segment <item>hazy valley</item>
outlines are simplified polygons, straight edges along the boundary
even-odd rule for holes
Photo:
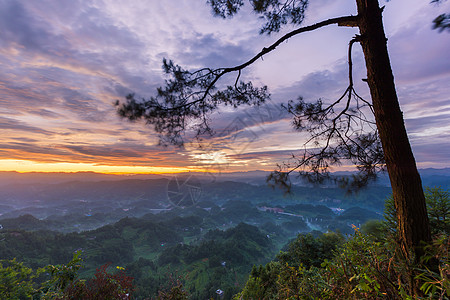
[[[359,227],[369,220],[382,219],[384,202],[391,190],[384,178],[355,194],[349,194],[333,185],[319,187],[308,185],[298,181],[289,195],[284,195],[282,191],[266,186],[263,172],[230,174],[211,178],[206,174],[185,174],[174,176],[139,175],[130,177],[89,173],[57,174],[36,174],[2,173],[3,182],[0,187],[0,256],[4,259],[16,258],[34,269],[49,264],[60,264],[69,261],[75,251],[81,249],[86,268],[82,270],[82,276],[91,276],[96,268],[106,263],[124,267],[135,280],[137,290],[134,295],[139,299],[154,295],[166,282],[171,273],[176,271],[185,281],[185,285],[193,299],[204,299],[215,296],[218,289],[224,291],[224,297],[228,299],[243,288],[253,265],[264,264],[272,260],[283,247],[300,233],[312,232],[316,236],[323,232],[339,232],[345,235],[354,233],[353,225]],[[424,170],[422,176],[428,185],[440,185],[447,190],[450,186],[450,170]]]

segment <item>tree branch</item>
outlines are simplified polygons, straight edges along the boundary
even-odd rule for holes
[[[369,180],[375,178],[376,171],[384,168],[384,159],[376,128],[373,127],[374,123],[369,120],[361,109],[368,106],[373,113],[373,106],[358,95],[354,89],[353,76],[352,48],[354,43],[359,41],[359,35],[350,41],[348,49],[348,77],[349,83],[344,93],[337,100],[325,107],[320,99],[315,103],[307,103],[300,97],[297,103],[290,101],[287,107],[288,111],[294,116],[293,125],[298,130],[307,130],[311,136],[304,144],[304,153],[299,157],[293,156],[295,163],[289,161],[282,166],[278,166],[280,170],[274,172],[269,176],[268,181],[280,186],[289,192],[290,186],[289,182],[282,182],[290,179],[288,175],[294,171],[298,171],[300,175],[310,181],[318,183],[330,178],[328,169],[332,165],[339,165],[343,159],[351,161],[359,171],[359,175],[354,175],[351,181],[344,177],[332,179],[341,185],[346,187],[348,191],[356,190],[366,185]],[[345,105],[336,112],[336,107],[346,97]],[[319,145],[319,141],[324,141],[318,152],[316,148]],[[315,148],[307,148],[313,142]],[[356,104],[351,106],[352,99]],[[365,129],[367,123],[370,130]],[[310,172],[302,171],[306,169]]]
[[[203,126],[207,129],[201,132],[211,132],[206,116],[222,104],[236,107],[243,104],[252,105],[258,105],[269,99],[270,95],[267,91],[267,87],[256,88],[250,83],[239,82],[242,70],[255,62],[264,55],[274,50],[282,43],[292,37],[301,33],[315,30],[322,27],[334,24],[342,25],[357,24],[359,18],[355,16],[344,16],[326,20],[312,25],[299,28],[284,35],[268,47],[263,49],[249,60],[235,67],[214,69],[208,68],[203,68],[192,72],[185,70],[171,61],[163,60],[163,70],[172,77],[166,81],[164,86],[158,88],[156,95],[148,99],[136,100],[133,94],[128,95],[125,103],[116,102],[117,110],[119,115],[132,121],[144,118],[148,124],[152,124],[156,132],[160,134],[160,143],[165,139],[172,143],[179,145],[183,144],[182,134],[194,119],[202,122],[194,126]],[[238,72],[235,82],[223,90],[217,90],[215,85],[224,75],[233,72]],[[333,105],[328,109],[332,109]]]
[[[262,49],[261,51],[248,61],[238,66],[230,68],[225,68],[220,76],[227,73],[244,69],[246,67],[252,64],[264,55],[274,50],[282,43],[292,37],[301,33],[315,30],[329,25],[336,24],[340,26],[350,26],[347,24],[354,24],[351,26],[357,26],[359,17],[350,15],[348,16],[333,18],[317,23],[307,26],[299,28],[288,33],[283,36],[271,45]],[[346,25],[339,25],[344,24]]]
[[[207,96],[209,91],[221,77],[228,73],[239,71],[247,67],[252,64],[264,55],[274,50],[282,43],[292,37],[299,34],[306,32],[311,31],[330,25],[334,24],[338,24],[338,26],[357,26],[358,22],[358,16],[354,16],[350,15],[341,17],[333,18],[317,23],[307,26],[299,28],[290,32],[286,34],[280,38],[278,40],[268,47],[264,47],[261,51],[252,58],[246,62],[240,65],[234,67],[226,68],[222,68],[214,70],[207,68],[201,69],[201,71],[208,70],[209,72],[200,76],[200,77],[193,79],[194,80],[211,75],[211,74],[216,76],[211,82],[204,93],[204,96],[194,101],[187,103],[183,104],[183,106],[190,106],[196,103],[203,101]],[[200,72],[198,71],[191,73],[191,75],[195,75]],[[181,108],[180,106],[172,108],[175,110]],[[351,73],[351,67],[350,70]]]

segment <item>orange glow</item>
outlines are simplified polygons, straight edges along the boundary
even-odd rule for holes
[[[163,167],[141,166],[112,166],[96,164],[82,163],[42,163],[24,160],[0,160],[0,171],[32,172],[93,172],[111,174],[165,174],[187,172],[203,172],[207,170],[199,168],[177,167]],[[209,170],[207,172],[213,172],[215,171]]]

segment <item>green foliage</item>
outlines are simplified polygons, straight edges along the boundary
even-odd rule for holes
[[[302,266],[296,267],[278,262],[271,262],[264,266],[254,267],[250,276],[243,290],[232,299],[318,299],[322,299],[323,294],[322,291],[326,286],[324,279],[323,270],[315,267],[307,268]]]
[[[7,259],[11,259],[16,258],[32,268],[37,268],[49,264],[55,264],[62,263],[71,259],[71,254],[77,249],[73,246],[82,247],[86,244],[84,240],[75,234],[69,234],[65,235],[58,233],[46,231],[32,232],[28,232],[21,230],[2,230],[2,238],[3,242],[0,243],[0,257]]]
[[[287,247],[286,251],[281,253],[278,257],[278,261],[271,262],[264,266],[253,267],[251,274],[244,288],[234,299],[413,299],[415,292],[413,288],[415,282],[419,282],[424,299],[449,299],[450,293],[450,263],[449,259],[450,239],[445,233],[439,236],[431,245],[427,246],[427,255],[423,257],[421,263],[413,263],[404,259],[398,245],[387,235],[380,235],[376,236],[362,233],[355,228],[355,234],[342,244],[342,237],[336,234],[327,234],[315,238],[311,235],[301,235]],[[320,243],[333,245],[336,249],[331,255],[325,256],[328,252],[320,250]],[[426,267],[429,260],[434,260],[438,262],[438,267],[435,271]],[[313,247],[322,255],[313,264],[310,255],[314,256]],[[375,228],[379,228],[381,223],[377,222]],[[320,258],[323,262],[317,267]],[[419,274],[416,278],[411,274]]]
[[[386,238],[386,226],[384,221],[382,220],[369,220],[361,226],[361,232],[372,238],[374,240],[379,242],[384,241],[382,240]]]
[[[36,271],[40,274],[44,273],[50,275],[50,279],[44,282],[40,288],[38,294],[44,299],[52,299],[62,297],[66,288],[72,284],[78,276],[78,272],[82,267],[81,251],[77,251],[73,256],[72,260],[68,264],[56,265],[49,265]]]
[[[299,299],[321,298],[322,290],[326,284],[323,275],[323,270],[319,269],[320,265],[335,255],[335,250],[344,243],[344,238],[341,234],[333,233],[327,233],[315,237],[311,234],[299,234],[297,238],[289,244],[286,250],[280,253],[277,257],[277,261],[271,262],[263,266],[253,267],[251,274],[242,292],[235,296],[235,299]]]
[[[83,299],[87,300],[106,299],[127,299],[133,289],[131,277],[125,275],[123,268],[118,267],[119,271],[115,274],[111,274],[106,271],[107,265],[98,268],[93,278],[86,280],[78,279],[79,271],[82,267],[81,251],[77,251],[69,263],[60,265],[49,265],[34,271],[13,259],[8,261],[2,260],[0,264],[0,299],[64,299]],[[51,276],[48,280],[42,281],[45,277]]]
[[[402,279],[394,262],[395,258],[395,253],[391,244],[376,242],[366,235],[356,230],[354,236],[348,240],[338,252],[334,258],[324,264],[326,270],[327,280],[329,287],[325,292],[326,297],[330,299],[347,299],[351,298],[360,299],[374,299],[381,298],[398,299],[398,290],[397,282],[401,282],[404,288],[408,282]]]
[[[393,195],[391,194],[390,196],[386,198],[384,208],[384,212],[383,216],[385,220],[385,224],[386,230],[390,232],[391,234],[395,234],[397,231],[397,212],[395,206]]]
[[[425,195],[428,215],[430,222],[431,230],[432,234],[437,234],[441,233],[450,234],[450,193],[447,191],[439,187],[425,187]],[[386,230],[393,234],[395,234],[397,230],[397,219],[395,206],[393,196],[391,195],[386,199],[385,204],[384,214]]]
[[[340,234],[334,233],[327,233],[314,238],[311,234],[299,234],[297,238],[288,245],[287,251],[278,254],[277,259],[282,263],[294,267],[298,267],[303,266],[307,268],[311,266],[319,267],[324,260],[332,258],[337,247],[341,245],[344,241],[344,237]]]
[[[277,294],[277,280],[279,275],[281,271],[281,266],[280,262],[270,262],[264,266],[260,265],[257,267],[253,266],[250,276],[243,290],[239,295],[239,297],[235,297],[235,299],[250,299],[274,299]]]
[[[185,289],[182,282],[180,277],[176,277],[174,274],[170,273],[168,277],[167,284],[158,291],[158,293],[157,300],[185,300],[189,299],[189,295],[187,291]]]
[[[80,251],[74,254],[72,260],[66,265],[49,265],[34,271],[30,268],[25,266],[14,259],[10,260],[2,260],[0,264],[0,299],[61,299],[65,297],[64,292],[74,281],[78,275],[78,272],[81,267]],[[42,282],[43,278],[50,276],[50,279]]]
[[[139,258],[135,252],[144,253],[146,258],[162,250],[161,244],[169,246],[182,241],[182,237],[173,229],[163,224],[141,219],[125,218],[115,224],[104,226],[95,230],[85,232],[65,234],[47,231],[36,231],[32,232],[10,229],[2,230],[2,241],[0,241],[0,257],[8,260],[15,258],[34,269],[48,265],[57,265],[70,261],[73,252],[79,250],[83,251],[84,264],[89,272],[86,276],[91,276],[98,266],[111,262],[120,265],[127,265]],[[191,223],[191,219],[186,219]]]
[[[212,230],[205,234],[203,241],[197,244],[190,245],[184,244],[168,247],[160,254],[158,261],[158,268],[161,269],[170,267],[178,269],[183,276],[189,274],[189,280],[187,280],[184,287],[191,295],[192,299],[208,299],[216,295],[216,290],[220,289],[224,291],[223,299],[230,299],[232,295],[239,291],[239,285],[244,283],[253,263],[265,263],[271,259],[274,254],[273,250],[274,246],[269,238],[256,227],[243,223],[224,231],[220,230]],[[165,288],[165,292],[170,294],[170,289]],[[173,283],[173,287],[177,288],[178,284]]]
[[[115,264],[126,266],[127,274],[135,278],[133,295],[137,300],[158,296],[158,290],[168,279],[161,275],[169,268],[176,268],[183,276],[189,274],[183,286],[193,299],[206,299],[216,296],[216,290],[220,288],[225,292],[223,299],[228,299],[243,288],[253,264],[266,264],[293,234],[282,229],[286,222],[295,221],[295,232],[304,225],[298,217],[259,211],[256,207],[264,204],[247,201],[250,197],[254,202],[266,199],[274,199],[268,206],[284,208],[286,212],[306,217],[319,227],[326,228],[336,216],[330,209],[323,205],[312,205],[305,202],[327,196],[326,202],[334,203],[333,199],[340,198],[337,189],[325,189],[319,193],[312,189],[298,187],[299,193],[291,199],[277,200],[270,189],[243,185],[248,193],[241,194],[235,183],[229,182],[224,186],[218,185],[207,191],[212,199],[216,199],[223,193],[233,190],[229,200],[223,200],[222,207],[216,206],[216,210],[208,210],[214,203],[204,202],[205,209],[192,207],[153,215],[148,215],[144,218],[123,218],[119,222],[84,232],[64,234],[47,231],[35,231],[31,232],[9,228],[3,229],[0,244],[0,257],[11,259],[15,257],[25,265],[34,269],[48,265],[53,266],[61,276],[52,279],[63,281],[63,267],[71,267],[67,263],[76,249],[82,250],[84,268],[78,270],[77,276],[69,286],[77,290],[83,290],[94,275],[96,266],[103,265],[109,261]],[[45,293],[62,295],[63,291],[47,281],[52,278],[50,270],[46,266],[46,271],[36,275],[33,288],[41,293],[42,297]],[[320,234],[312,234],[314,240],[312,247],[318,247],[321,256],[325,253],[332,253],[326,249],[326,241],[319,241]],[[320,266],[321,260],[311,255],[311,261],[306,260],[301,267],[301,274],[308,274],[310,265]],[[289,266],[293,269],[282,274],[287,278],[299,270],[300,264],[296,264],[294,255]],[[242,218],[253,224],[265,224],[258,227],[245,224],[234,225]],[[32,225],[36,220],[28,216],[15,221],[26,220]],[[342,222],[342,227],[348,228],[347,222]],[[307,252],[307,243],[303,246],[303,251]],[[217,196],[218,189],[223,188]],[[325,222],[319,223],[323,217]]]
[[[23,263],[19,263],[15,259],[11,260],[0,260],[0,299],[31,299],[34,292],[33,281],[34,276],[32,269],[24,266]]]
[[[445,191],[439,187],[435,187],[433,188],[427,187],[425,192],[427,208],[428,213],[430,221],[430,225],[433,233],[443,233],[450,234],[450,193],[447,191]]]
[[[439,188],[426,188],[427,206],[433,232],[438,235],[431,245],[427,246],[427,254],[418,262],[406,261],[395,238],[397,223],[397,219],[393,197],[388,197],[385,204],[384,221],[372,220],[363,225],[360,232],[355,226],[355,233],[344,244],[342,236],[331,234],[314,237],[310,234],[301,235],[279,254],[277,262],[272,262],[263,267],[254,267],[246,286],[234,299],[252,299],[412,299],[418,294],[413,288],[418,285],[424,298],[450,299],[450,265],[449,256],[450,240],[448,235],[450,204],[449,193]],[[434,264],[438,265],[435,269],[427,267]]]
[[[427,255],[425,256],[425,260],[438,259],[442,262],[438,265],[438,270],[434,271],[427,268],[423,269],[418,278],[422,282],[421,289],[424,294],[430,296],[430,298],[443,299],[450,299],[450,261],[449,256],[450,244],[450,240],[449,236],[444,234],[434,240],[432,244],[427,247]]]

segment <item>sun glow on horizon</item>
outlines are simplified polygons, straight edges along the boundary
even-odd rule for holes
[[[0,171],[15,171],[20,173],[29,172],[41,172],[45,173],[50,172],[92,172],[110,174],[163,174],[189,172],[204,172],[205,170],[201,168],[179,167],[167,167],[145,166],[115,166],[87,163],[67,163],[61,162],[49,163],[37,162],[25,160],[12,160],[4,159],[0,161]],[[207,170],[210,172],[215,172],[211,170]]]
[[[189,172],[208,173],[217,173],[244,172],[257,170],[270,172],[274,170],[273,166],[249,165],[242,166],[242,165],[233,167],[229,165],[225,166],[215,165],[216,169],[210,165],[203,166],[181,167],[160,166],[116,165],[105,165],[98,163],[91,163],[49,162],[38,162],[30,160],[0,159],[0,172],[5,172],[12,171],[20,173],[38,172],[39,173],[65,173],[88,172],[119,175],[148,174],[172,174]],[[343,171],[355,171],[355,165],[342,165],[331,168],[330,172]]]

